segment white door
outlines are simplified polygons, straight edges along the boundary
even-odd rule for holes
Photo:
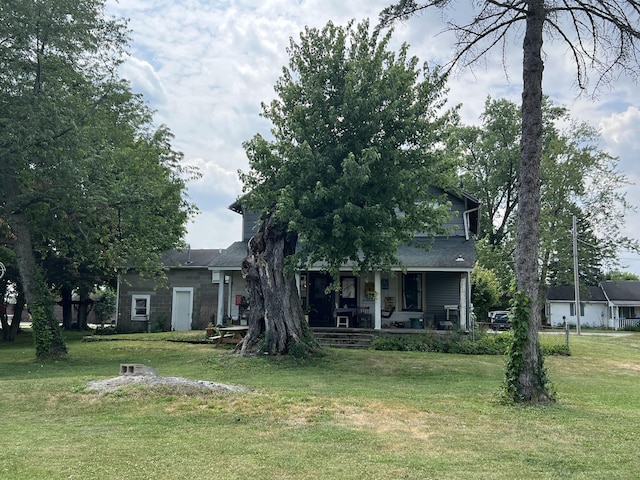
[[[185,331],[191,329],[191,324],[193,308],[193,287],[173,287],[172,318],[172,330],[177,331]]]

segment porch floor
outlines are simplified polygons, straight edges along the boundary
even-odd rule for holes
[[[436,333],[445,334],[450,332],[443,330],[421,329],[401,328],[391,328],[378,330],[367,328],[348,328],[326,327],[311,327],[316,339],[321,346],[339,348],[362,349],[367,349],[374,338],[378,336],[391,335],[414,334],[422,334],[428,331]]]

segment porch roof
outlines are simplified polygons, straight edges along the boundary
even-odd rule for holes
[[[640,282],[636,281],[605,281],[600,284],[606,296],[613,305],[622,306],[640,306]]]
[[[398,248],[399,270],[401,265],[408,270],[470,271],[475,263],[475,253],[474,242],[461,237],[452,237],[418,238],[410,245],[403,245]],[[247,253],[247,247],[246,242],[239,241],[234,243],[220,253],[209,265],[210,270],[225,270],[229,271],[240,270]]]

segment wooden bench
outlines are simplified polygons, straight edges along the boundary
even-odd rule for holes
[[[232,326],[228,327],[219,327],[220,334],[210,338],[211,340],[218,344],[236,344],[240,342],[248,332],[248,326]]]

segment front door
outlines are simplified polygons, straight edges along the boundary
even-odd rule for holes
[[[173,287],[172,330],[177,331],[186,331],[191,329],[193,306],[193,287]]]
[[[335,319],[333,316],[333,309],[332,300],[334,296],[332,293],[328,294],[325,292],[331,283],[331,276],[315,272],[310,272],[309,277],[309,325],[312,327],[335,327]]]

